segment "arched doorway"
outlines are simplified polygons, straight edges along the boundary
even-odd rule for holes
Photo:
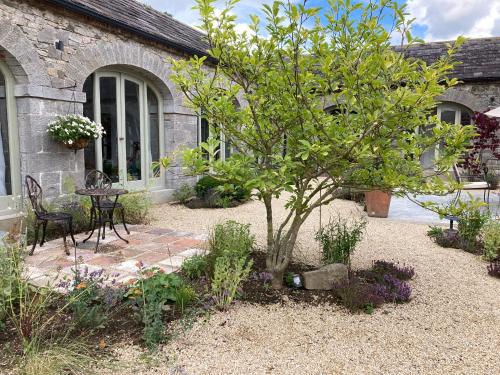
[[[20,194],[20,173],[18,149],[18,136],[16,106],[13,91],[14,79],[5,63],[0,62],[0,216],[16,213],[17,209],[17,199]]]
[[[435,114],[441,121],[453,124],[469,125],[472,124],[473,111],[464,106],[457,103],[447,102],[443,102],[437,106]],[[421,155],[421,163],[424,169],[434,169],[434,161],[438,154],[439,156],[439,150],[445,145],[436,145],[435,149],[428,150]],[[430,125],[423,131],[432,131],[432,125]]]
[[[86,173],[94,169],[102,170],[109,176],[116,185],[136,190],[162,185],[162,176],[153,175],[152,162],[158,161],[164,151],[163,132],[163,110],[159,92],[148,82],[135,75],[119,71],[105,70],[100,70],[88,77],[84,84],[83,89],[87,96],[87,100],[84,106],[84,115],[103,125],[106,134],[85,150],[85,167]]]

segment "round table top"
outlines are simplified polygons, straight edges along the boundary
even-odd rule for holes
[[[112,196],[123,195],[128,193],[128,190],[122,189],[113,188],[109,189],[79,189],[74,192],[79,195],[92,196]]]

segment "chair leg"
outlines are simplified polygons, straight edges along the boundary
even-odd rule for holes
[[[42,227],[42,238],[40,243],[40,247],[42,247],[44,245],[46,236],[46,230],[48,222],[46,221],[44,221]]]
[[[66,223],[64,222],[62,222],[61,226],[63,234],[63,241],[66,255],[70,255],[70,254],[67,243],[66,234]]]
[[[37,220],[35,227],[34,240],[32,248],[29,253],[30,256],[33,255],[38,239],[39,230],[40,224],[41,223]]]
[[[72,241],[75,247],[77,246],[77,243],[74,237],[73,223],[73,219],[71,218],[70,217],[69,224],[69,230]]]
[[[121,210],[121,213],[122,223],[128,235],[129,233],[130,235],[130,232],[127,227],[126,225],[124,209],[123,207]]]

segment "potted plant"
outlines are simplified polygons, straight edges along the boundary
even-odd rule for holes
[[[96,139],[105,134],[103,127],[99,124],[90,120],[89,118],[75,114],[70,115],[60,116],[55,120],[48,124],[47,132],[56,140],[64,144],[66,147],[75,151],[86,147],[90,140]]]
[[[387,218],[389,211],[391,199],[391,193],[390,189],[384,187],[385,185],[382,171],[376,169],[370,170],[369,183],[370,189],[365,192],[365,203],[368,216],[372,217]]]

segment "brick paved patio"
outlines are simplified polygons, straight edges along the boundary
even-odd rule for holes
[[[98,253],[94,253],[95,245],[95,235],[85,243],[80,242],[87,236],[83,233],[75,236],[78,245],[76,249],[76,262],[81,270],[88,266],[89,271],[104,269],[105,273],[109,275],[116,275],[116,281],[122,283],[136,277],[137,268],[136,264],[141,261],[147,267],[158,266],[167,273],[177,271],[185,259],[203,252],[206,239],[206,235],[177,231],[170,229],[145,226],[129,226],[130,235],[126,235],[123,230],[118,232],[129,241],[129,245],[112,234],[106,234],[105,240],[101,240]],[[26,256],[27,272],[33,283],[40,286],[55,283],[57,279],[73,275],[75,264],[75,250],[70,241],[68,243],[70,252],[69,256],[65,254],[63,240],[57,239],[46,243],[43,247],[36,246],[34,256]]]

